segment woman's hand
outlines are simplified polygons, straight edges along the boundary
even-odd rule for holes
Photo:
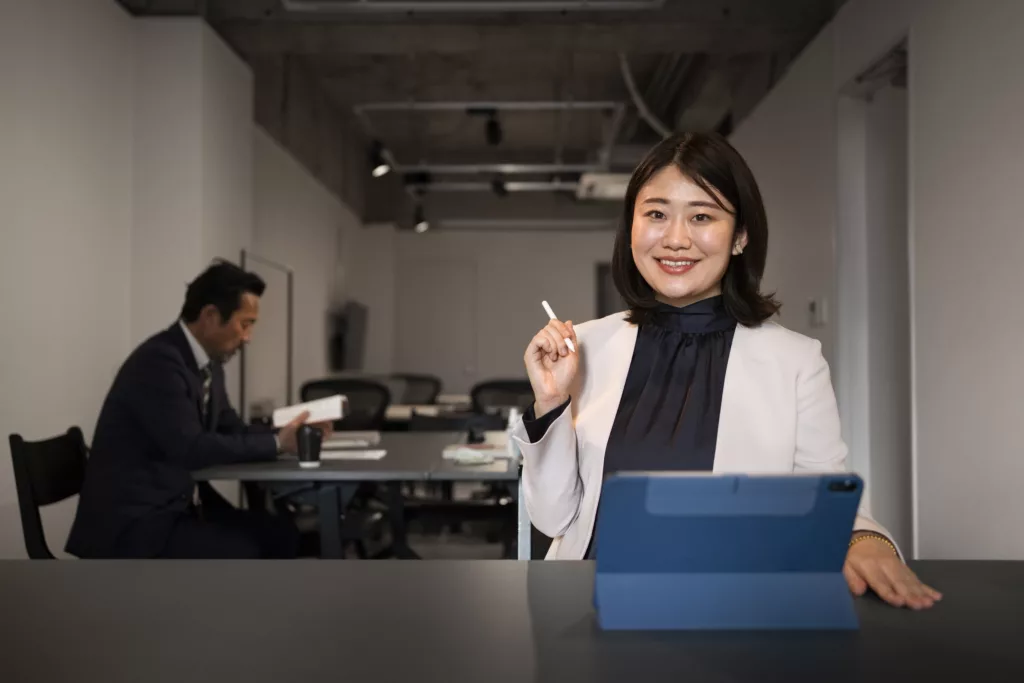
[[[896,556],[888,544],[876,538],[868,538],[855,544],[849,549],[843,569],[843,573],[852,592],[859,596],[864,594],[867,588],[871,588],[881,599],[893,606],[906,607],[917,610],[929,608],[943,597],[939,592],[921,582],[913,571]]]
[[[556,408],[569,399],[569,389],[578,369],[579,363],[578,353],[570,352],[564,339],[569,338],[578,352],[580,348],[571,321],[564,323],[552,319],[531,341],[525,353],[524,360],[530,382],[534,392],[536,404],[534,409],[537,419]]]

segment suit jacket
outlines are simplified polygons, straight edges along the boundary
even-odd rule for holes
[[[843,472],[847,451],[840,434],[839,416],[828,367],[821,353],[819,342],[769,322],[756,327],[736,327],[726,372],[713,471],[723,473]],[[524,497],[531,520],[540,531],[554,538],[547,559],[583,559],[593,532],[602,483],[605,450],[624,387],[637,336],[637,327],[626,322],[623,312],[576,327],[581,365],[571,391],[571,405],[554,421],[540,441],[531,444],[521,421],[514,428],[513,435],[523,454]],[[888,533],[872,520],[863,500],[854,529]]]
[[[246,461],[271,460],[277,456],[276,440],[270,430],[246,427],[228,402],[222,366],[213,362],[209,421],[205,425],[202,412],[202,376],[184,333],[177,323],[141,344],[122,365],[104,402],[95,431],[76,517],[65,549],[78,557],[154,557],[161,552],[174,524],[189,509],[194,485],[191,472],[208,466]]]

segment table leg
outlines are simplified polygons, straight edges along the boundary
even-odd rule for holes
[[[517,548],[517,559],[522,560],[531,560],[531,525],[526,507],[521,478],[516,484],[517,492],[517,531],[518,535]]]
[[[344,553],[341,535],[341,513],[338,486],[330,484],[319,486],[317,494],[320,532],[320,554],[323,559],[339,559],[344,558]]]
[[[399,559],[421,559],[419,555],[409,547],[403,497],[400,482],[384,484],[393,544],[375,557],[379,558],[392,557]]]

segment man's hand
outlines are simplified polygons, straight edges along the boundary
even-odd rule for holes
[[[307,411],[304,411],[290,422],[280,429],[278,433],[278,438],[280,450],[287,453],[296,454],[298,450],[297,443],[297,429],[304,424],[311,414]]]

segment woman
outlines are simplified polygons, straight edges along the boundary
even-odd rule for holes
[[[594,556],[593,534],[602,480],[609,472],[629,470],[677,470],[761,473],[843,471],[846,455],[827,364],[821,354],[820,343],[767,321],[779,310],[779,303],[759,291],[767,252],[767,218],[751,169],[723,137],[709,134],[681,134],[658,144],[634,172],[627,191],[623,223],[614,246],[612,275],[630,311],[580,325],[553,320],[530,341],[524,358],[536,401],[513,432],[524,456],[524,496],[536,528],[554,538],[548,558],[579,559]],[[890,604],[918,609],[932,606],[941,594],[923,584],[901,560],[894,543],[861,505],[843,572],[853,593],[860,595],[869,587]]]

